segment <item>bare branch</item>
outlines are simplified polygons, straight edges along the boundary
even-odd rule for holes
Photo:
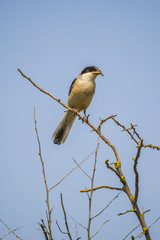
[[[151,228],[160,218],[159,216],[148,228]]]
[[[15,230],[10,229],[8,225],[1,219],[0,220],[3,224],[10,232],[11,233],[14,235],[15,235],[15,237],[21,240],[24,240],[21,238],[14,232]],[[23,226],[19,227],[18,229],[22,227]],[[17,230],[17,229],[16,228],[16,230]],[[3,236],[3,238],[4,238],[4,237]]]
[[[97,217],[105,211],[116,198],[118,198],[118,197],[122,192],[122,191],[118,193],[106,206],[98,213],[94,216],[91,218],[93,219]]]
[[[43,177],[45,185],[46,191],[46,200],[48,215],[48,230],[49,240],[53,240],[52,236],[51,227],[51,213],[49,201],[49,191],[48,187],[45,173],[45,169],[43,160],[41,150],[41,146],[39,136],[38,134],[37,123],[35,116],[35,108],[34,111],[34,115],[35,129],[38,143],[39,149],[39,155],[42,167]],[[43,231],[43,228],[42,229]]]
[[[135,174],[135,202],[137,202],[139,189],[139,175],[137,170],[138,158],[139,160],[141,150],[143,146],[143,139],[141,139],[140,146],[138,143],[137,148],[138,148],[137,153],[135,158],[133,158],[134,162],[134,166],[133,167]]]
[[[129,232],[125,237],[125,238],[122,239],[124,240],[134,231],[141,225],[139,224]]]
[[[21,226],[17,228],[9,231],[9,232],[2,237],[0,239],[1,240],[3,239],[11,233],[12,233],[16,231],[22,227],[23,226]]]
[[[133,139],[137,145],[138,143],[138,141],[134,138],[133,133],[132,135],[130,131],[128,131],[132,128],[127,129],[126,127],[125,129],[125,126],[121,124],[113,117],[111,119],[119,126],[124,129],[122,130],[125,131],[130,135],[131,139]]]
[[[133,207],[131,210],[126,210],[125,212],[117,214],[118,216],[123,215],[127,213],[133,212],[137,212],[136,211]],[[152,209],[148,209],[148,210],[142,212],[143,215],[151,210]]]
[[[73,160],[77,165],[82,172],[90,179],[92,178],[80,167],[80,166],[73,157]]]
[[[81,190],[79,191],[83,193],[84,192],[96,191],[95,190],[106,188],[106,189],[117,190],[121,191],[124,189],[120,188],[108,186],[103,186],[105,185],[101,186],[100,186],[92,188],[92,189]]]
[[[160,147],[157,145],[155,146],[151,144],[146,144],[148,145],[143,144],[143,147],[148,148],[160,150]]]
[[[72,240],[72,239],[69,229],[67,219],[66,212],[64,207],[63,200],[62,193],[60,193],[61,201],[61,205],[63,210],[65,222],[66,227],[68,236],[70,240]]]
[[[131,124],[130,128],[127,129],[124,125],[120,124],[115,118],[115,116],[118,116],[116,115],[113,115],[109,116],[107,120],[110,119],[112,119],[116,124],[122,128],[124,129],[121,131],[125,131],[129,134],[136,144],[139,144],[139,142],[137,142],[142,139],[141,138],[138,132],[137,133],[135,126],[137,126],[131,123],[130,126]],[[146,144],[146,146],[143,142],[143,147],[147,148],[148,147],[154,149],[160,150],[160,146],[151,144]],[[134,136],[133,137],[134,133],[138,139],[139,140],[138,141],[136,140]],[[129,131],[132,130],[133,130],[133,134]]]
[[[80,226],[86,230],[88,229],[83,225],[77,221],[72,217],[70,218],[74,221]]]
[[[99,145],[99,138],[98,136],[98,141],[96,150],[95,154],[95,158],[93,171],[91,181],[91,190],[89,198],[89,214],[88,225],[87,230],[88,236],[88,240],[89,240],[91,239],[90,232],[91,220],[92,222],[91,213],[92,200],[93,194],[93,188],[95,175],[97,160],[97,156]]]
[[[56,223],[60,232],[63,234],[69,234],[66,232],[62,231],[59,225],[57,220],[56,219]]]
[[[100,130],[103,123],[112,118],[116,117],[117,115],[118,114],[114,115],[111,115],[108,117],[104,119],[101,119],[100,123],[97,129],[99,129]]]
[[[90,154],[82,161],[68,173],[56,184],[49,189],[49,191],[56,187],[57,186],[69,175],[83,163],[92,155],[95,153],[95,150]]]
[[[95,234],[91,236],[91,239],[96,236],[104,225],[105,223],[109,222],[109,220],[105,220],[107,221],[103,222]]]
[[[131,124],[131,129],[133,129],[133,134],[135,134],[140,141],[141,138],[139,134],[138,134],[135,128],[136,125],[135,125],[131,123],[130,126]]]
[[[136,210],[132,209],[131,210],[127,210],[124,212],[117,214],[119,216],[124,215],[128,213],[134,212]]]

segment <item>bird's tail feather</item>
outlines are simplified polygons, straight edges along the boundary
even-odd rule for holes
[[[66,111],[65,115],[64,116],[58,126],[54,132],[52,137],[55,144],[59,144],[57,145],[64,143],[68,135],[73,124],[75,120],[76,116],[73,112],[69,111]]]

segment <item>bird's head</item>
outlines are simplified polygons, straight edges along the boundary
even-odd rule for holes
[[[104,76],[103,75],[103,74],[97,67],[93,66],[88,66],[84,68],[80,74],[81,75],[89,73],[88,74],[90,73],[91,74],[97,75],[95,76],[100,75]]]

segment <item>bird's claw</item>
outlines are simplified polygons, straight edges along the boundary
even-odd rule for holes
[[[86,115],[86,113],[84,111],[84,116],[82,120],[82,123],[87,122],[88,122],[88,117],[89,119],[90,114]]]

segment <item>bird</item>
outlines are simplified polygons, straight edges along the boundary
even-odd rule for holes
[[[93,96],[95,92],[95,86],[96,88],[95,80],[98,75],[102,75],[103,77],[103,74],[97,67],[93,66],[86,66],[81,72],[73,81],[70,87],[68,95],[68,106],[78,111],[79,112],[83,111],[86,117],[86,110],[89,106],[92,100]],[[59,145],[64,143],[76,118],[76,114],[68,110],[67,110],[64,115],[58,126],[54,132],[52,136],[52,137],[54,144],[58,144]]]

